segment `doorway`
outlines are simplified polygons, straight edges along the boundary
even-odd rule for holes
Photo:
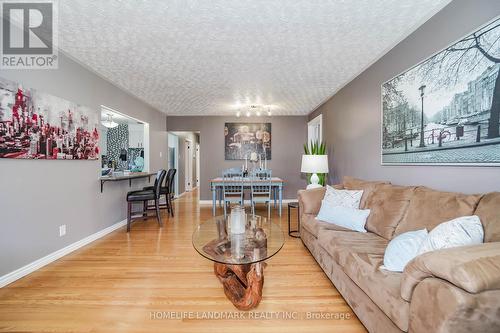
[[[169,169],[176,169],[177,171],[174,177],[174,193],[175,197],[179,197],[179,157],[178,159],[179,151],[179,137],[176,135],[169,132],[168,135],[168,161]]]
[[[323,138],[322,133],[322,114],[321,114],[316,117],[310,121],[308,123],[308,143],[314,142],[318,141],[318,142],[322,141]]]
[[[169,147],[174,146],[174,144],[170,144],[170,142],[176,142],[177,144],[174,154],[176,155],[171,158],[179,162],[176,166],[177,171],[176,175],[178,182],[175,183],[178,184],[177,195],[181,196],[186,192],[192,192],[201,182],[200,161],[199,156],[201,155],[200,142],[200,137],[199,132],[193,131],[169,131]]]
[[[193,143],[190,139],[185,139],[185,191],[190,192],[188,191],[192,191],[193,187]]]

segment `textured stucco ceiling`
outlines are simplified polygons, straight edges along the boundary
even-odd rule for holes
[[[59,45],[61,50],[117,85],[169,115],[216,115],[233,114],[239,106],[244,113],[248,104],[273,105],[273,115],[306,115],[425,20],[446,4],[450,0],[344,0],[322,1],[300,0],[191,1],[131,0],[59,0]]]

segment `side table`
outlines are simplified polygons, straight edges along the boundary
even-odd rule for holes
[[[292,202],[288,203],[288,236],[296,238],[300,238],[300,214],[299,203],[297,202]],[[293,208],[297,209],[297,230],[291,230],[291,215],[290,217],[291,212],[291,208]]]

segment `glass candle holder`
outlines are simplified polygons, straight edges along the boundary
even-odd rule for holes
[[[239,206],[236,206],[231,209],[230,218],[230,226],[231,234],[240,234],[245,233],[246,217],[245,212],[243,208]]]

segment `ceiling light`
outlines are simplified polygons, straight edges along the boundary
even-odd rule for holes
[[[272,115],[270,107],[268,107],[268,111],[267,112],[268,116],[271,116]]]
[[[241,116],[241,112],[238,110],[236,114],[236,118],[237,116],[238,118]]]
[[[261,115],[261,111],[259,107],[256,111],[256,115],[260,117]]]
[[[250,117],[251,115],[250,111],[247,111],[246,114],[247,117]]]
[[[112,114],[108,113],[107,116],[107,120],[101,121],[101,124],[106,127],[109,128],[114,128],[118,126],[118,123],[117,123],[112,120]]]

